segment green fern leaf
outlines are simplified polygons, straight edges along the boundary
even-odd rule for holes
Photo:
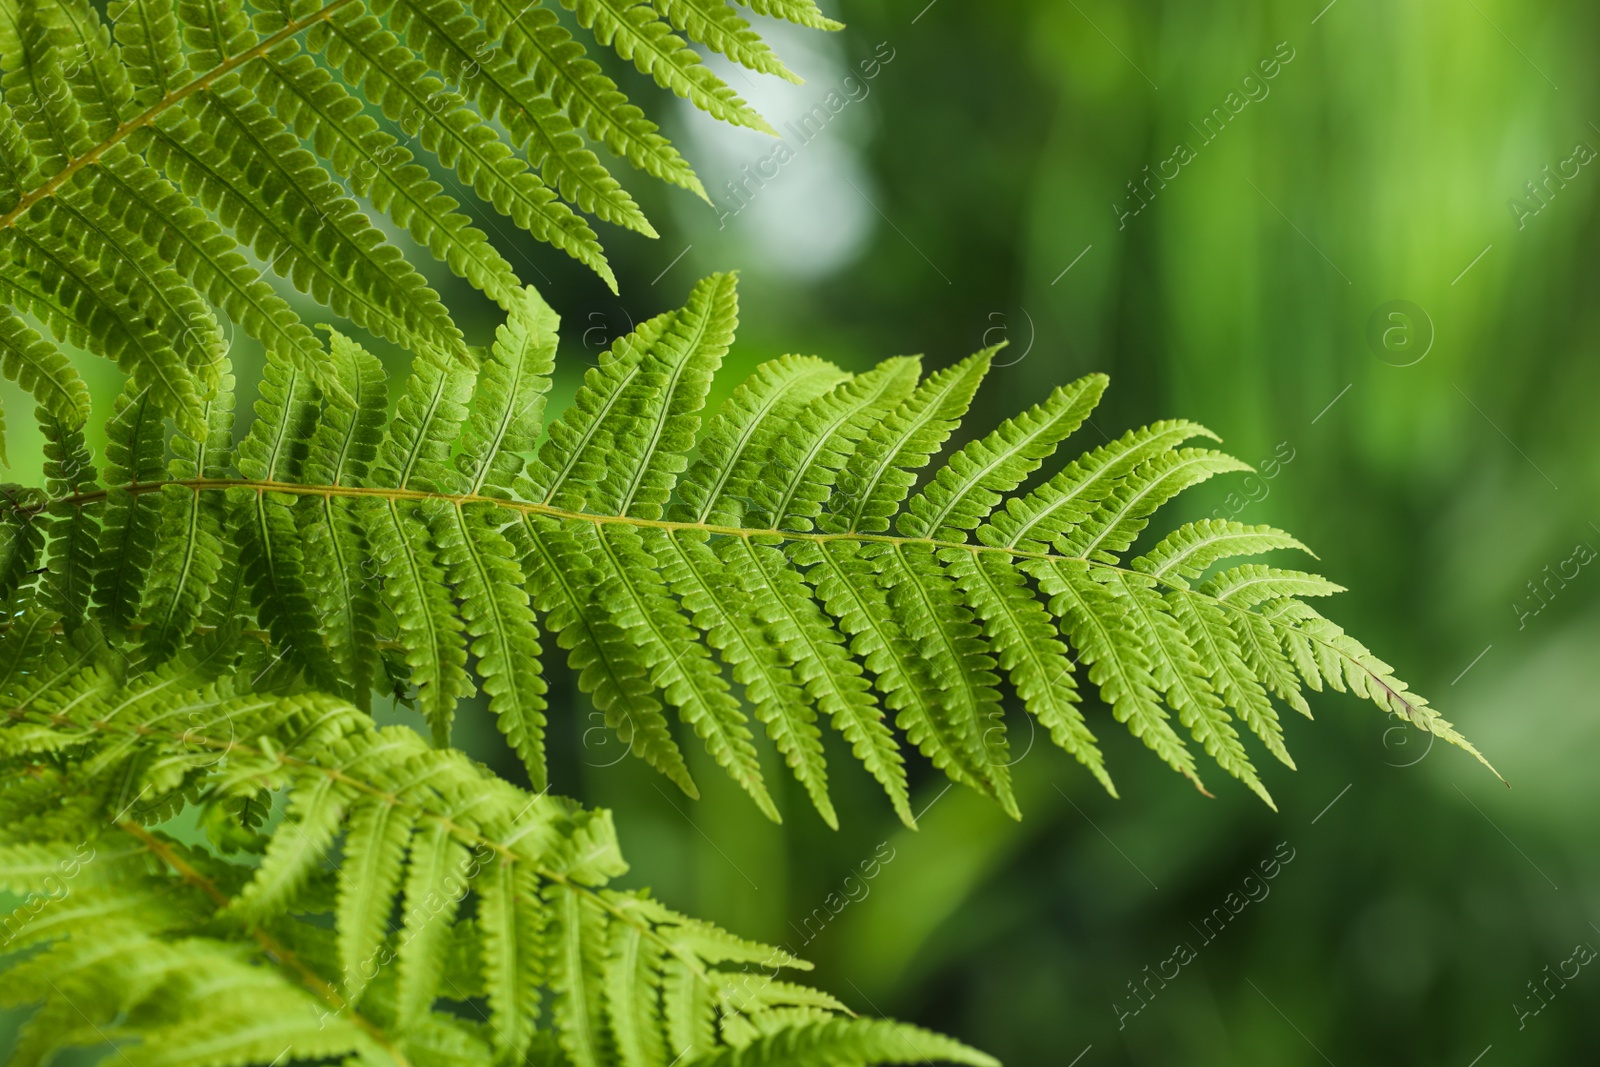
[[[236,488],[228,492],[233,525],[229,538],[240,547],[239,568],[262,621],[287,654],[313,677],[332,683],[332,673],[318,630],[317,616],[304,573],[304,555],[291,509],[295,499],[283,491]],[[298,368],[268,361],[262,380],[255,421],[238,450],[238,469],[248,478],[273,485],[295,482],[304,464],[317,415],[315,388]]]
[[[975,440],[956,452],[921,492],[912,497],[898,521],[899,531],[907,536],[962,540],[1011,492],[1025,480],[1089,416],[1109,381],[1104,375],[1092,375],[1064,387],[1057,387],[1046,401],[1005,422],[986,437]]]
[[[1192,755],[1172,729],[1156,697],[1157,684],[1141,642],[1141,632],[1125,607],[1084,565],[1065,562],[1029,561],[1021,564],[1050,599],[1049,610],[1079,650],[1080,660],[1091,665],[1089,673],[1118,720],[1129,725],[1131,732],[1175,770],[1200,786]]]
[[[1060,640],[1055,625],[1025,585],[1025,576],[1000,557],[951,548],[940,552],[949,574],[981,621],[999,667],[1007,672],[1027,710],[1045,726],[1055,743],[1078,759],[1113,796],[1117,796],[1094,736],[1078,706],[1081,699],[1073,673],[1075,663]]]
[[[857,531],[872,533],[888,529],[890,519],[915,481],[914,471],[927,464],[960,422],[990,365],[993,350],[985,350],[928,377],[882,424],[871,431],[852,454],[836,487],[847,505],[820,522],[821,528],[830,532]]]
[[[304,496],[293,506],[305,564],[310,576],[308,594],[326,640],[329,655],[342,679],[347,679],[351,698],[364,707],[378,675],[377,620],[380,602],[373,578],[375,573],[370,540],[360,520],[361,501],[331,496]],[[381,363],[363,348],[334,331],[330,331],[330,353],[343,397],[330,398],[312,434],[304,465],[305,479],[314,483],[361,486],[375,459],[388,417],[386,383]]]
[[[863,375],[848,379],[800,409],[794,426],[775,442],[761,476],[752,484],[753,510],[774,528],[810,531],[824,504],[830,501],[835,481],[865,435],[914,391],[920,364],[911,357],[894,357]]]
[[[530,286],[520,296],[506,322],[497,330],[496,339],[478,379],[474,408],[463,433],[462,450],[454,462],[466,480],[465,491],[477,495],[487,488],[508,493],[526,465],[522,455],[533,450],[543,430],[543,417],[554,366],[559,318]]]
[[[558,14],[542,6],[528,7],[513,0],[473,0],[473,7],[491,38],[500,40],[520,69],[565,113],[574,127],[583,129],[592,140],[605,144],[611,152],[651,175],[707,198],[703,187],[687,163],[658,130],[585,53],[583,46],[561,25]]]
[[[703,540],[686,533],[672,534],[651,531],[645,542],[660,566],[662,578],[681,599],[694,624],[731,667],[735,681],[742,684],[762,721],[812,795],[827,820],[833,813],[826,799],[825,772],[821,778],[819,734],[809,725],[814,718],[790,674],[771,645],[751,636],[761,628],[761,619],[748,611],[741,590],[725,575]],[[773,821],[782,821],[763,781],[758,756],[737,701],[726,698],[724,689],[702,682],[710,697],[680,703],[685,718],[696,730],[715,759]],[[685,648],[689,647],[681,631],[675,635]]]
[[[473,858],[464,845],[440,822],[418,828],[413,837],[404,890],[405,911],[397,949],[396,1015],[403,1027],[424,1017],[441,989],[448,934],[469,883]],[[518,960],[513,969],[524,965]]]
[[[141,601],[143,657],[146,663],[158,664],[169,659],[192,632],[221,572],[226,515],[223,499],[178,485],[165,485],[159,496],[160,517],[149,581]],[[180,433],[171,440],[173,456],[168,465],[168,476],[176,482],[225,478],[233,460],[234,379],[225,360],[216,395],[203,406],[207,432],[195,439]]]
[[[99,622],[111,633],[124,633],[138,615],[141,596],[152,562],[160,510],[155,497],[118,488],[109,491],[103,516],[93,600]],[[160,415],[147,390],[124,390],[117,398],[107,430],[107,481],[115,486],[143,485],[159,481],[163,472],[163,436]]]
[[[786,356],[759,366],[749,380],[739,386],[709,423],[698,444],[698,457],[676,487],[684,503],[674,510],[675,519],[695,523],[738,524],[753,505],[751,493],[762,472],[763,459],[788,431],[800,410],[849,377],[833,365],[813,357]]]
[[[1141,464],[1095,512],[1057,538],[1056,547],[1066,555],[1114,564],[1148,523],[1149,518],[1157,509],[1182,491],[1219,473],[1251,470],[1250,466],[1222,453],[1205,449],[1183,449],[1170,452]]]
[[[392,803],[362,804],[353,814],[342,847],[336,917],[344,985],[352,1001],[357,1000],[376,968],[374,959],[388,932],[391,904],[400,884],[404,861],[415,820],[414,813]]]
[[[540,93],[535,82],[524,80],[514,61],[500,53],[458,0],[372,0],[369,6],[435,70],[441,71],[488,120],[499,120],[511,134],[512,148],[525,151],[529,165],[538,169],[544,182],[572,203],[606,221],[657,236],[630,195],[611,176],[572,130],[573,125],[554,102]]]
[[[754,71],[777,76],[796,84],[803,84],[803,80],[789,70],[744,19],[723,0],[652,0],[657,11],[669,20],[676,29],[736,63]]]
[[[615,742],[696,795],[669,713],[675,713],[768,816],[779,815],[760,768],[769,742],[831,825],[824,718],[911,824],[907,769],[894,726],[946,776],[993,796],[1013,815],[1005,685],[1018,695],[1031,737],[1038,723],[1109,789],[1110,780],[1076,676],[1079,661],[1115,719],[1198,786],[1198,765],[1178,726],[1221,766],[1267,800],[1253,745],[1292,767],[1274,698],[1308,713],[1301,686],[1350,690],[1457,744],[1460,736],[1374,657],[1301,601],[1339,588],[1317,575],[1232,558],[1304,546],[1279,530],[1206,519],[1155,537],[1148,526],[1181,490],[1243,465],[1217,451],[1183,446],[1208,432],[1188,421],[1159,422],[1087,452],[1029,491],[1021,486],[1088,413],[1105,382],[1086,377],[960,450],[906,497],[964,417],[991,354],[984,351],[917,382],[918,361],[898,357],[855,377],[813,358],[788,357],[756,369],[703,428],[700,411],[732,337],[738,307],[731,275],[698,284],[685,308],[651,318],[605,353],[540,442],[558,322],[532,291],[521,292],[493,348],[470,363],[419,356],[391,421],[377,359],[334,333],[322,389],[292,359],[270,354],[255,418],[230,468],[226,401],[207,407],[208,435],[183,439],[163,475],[152,421],[141,421],[103,482],[90,469],[80,438],[52,423],[50,495],[13,491],[6,504],[3,581],[23,617],[55,613],[76,642],[94,636],[81,622],[99,545],[119,564],[98,586],[113,640],[137,617],[153,630],[142,666],[170,661],[196,630],[208,630],[206,657],[243,656],[266,686],[309,682],[360,704],[380,685],[415,697],[442,748],[459,702],[478,684],[535,786],[545,784],[543,631],[552,633]],[[705,997],[721,1003],[720,982],[676,977],[659,989],[686,1044],[702,1044]],[[746,1041],[828,1005],[772,999],[766,1022],[732,1017],[718,1037]],[[175,758],[159,765],[163,791],[194,767]],[[371,924],[347,949],[353,962],[372,946]],[[31,581],[43,538],[46,582]],[[413,967],[405,996],[426,999]],[[768,736],[753,737],[745,701]],[[426,959],[455,959],[439,943]]]
[[[690,46],[673,32],[670,25],[659,20],[651,4],[640,0],[562,0],[563,6],[574,12],[580,25],[593,31],[600,42],[612,46],[623,59],[632,60],[640,72],[653,78],[660,87],[671,91],[717,119],[777,136],[775,131],[702,62]]]
[[[607,725],[630,752],[658,769],[690,796],[699,794],[652,689],[647,665],[634,655],[621,625],[591,600],[590,590],[598,589],[607,576],[595,567],[586,540],[595,536],[576,524],[565,530],[551,522],[536,523],[526,516],[522,530],[523,563],[539,609],[546,613],[546,625],[558,635],[558,643],[569,652],[568,665],[578,673],[578,686],[590,696]]]
[[[0,320],[0,372],[31,394],[51,417],[68,426],[81,426],[88,417],[90,404],[88,389],[67,358],[42,338],[16,314],[6,313]]]
[[[584,510],[592,489],[606,474],[605,456],[618,429],[625,433],[633,428],[633,413],[626,408],[626,401],[635,398],[628,389],[643,373],[643,360],[650,347],[660,341],[675,316],[669,312],[646,321],[602,355],[599,365],[587,371],[570,408],[550,426],[548,440],[541,446],[537,462],[530,466],[526,496],[573,510]]]
[[[605,968],[605,987],[607,1014],[611,1021],[619,1062],[625,1067],[668,1067],[669,1050],[657,1021],[664,953],[658,943],[645,937],[639,927],[613,924]]]
[[[305,886],[316,870],[326,861],[350,799],[346,789],[330,777],[294,794],[287,807],[286,820],[292,822],[296,832],[278,834],[273,837],[253,877],[229,909],[245,921],[259,921],[274,912],[282,910]]]
[[[592,507],[647,519],[660,519],[678,476],[687,466],[686,453],[693,447],[700,422],[699,414],[714,374],[731,343],[738,317],[733,275],[715,275],[696,285],[685,308],[675,314],[662,335],[641,356],[638,374],[617,400],[618,409],[626,413],[632,425],[613,431],[612,450],[605,475],[590,495]]]
[[[1112,588],[1122,596],[1143,634],[1154,681],[1191,735],[1220,766],[1245,784],[1272,808],[1276,809],[1225,710],[1217,675],[1227,675],[1222,669],[1207,672],[1214,639],[1207,628],[1210,621],[1199,615],[1189,603],[1176,599],[1164,602],[1149,579],[1116,571]]]
[[[479,927],[483,935],[484,976],[494,1043],[504,1051],[519,1053],[525,1050],[532,1036],[532,1023],[537,1014],[540,984],[543,978],[543,931],[537,913],[522,903],[537,896],[538,885],[530,870],[507,862],[491,861],[472,883],[479,895]]]
[[[1145,554],[1131,561],[1131,566],[1158,579],[1184,588],[1219,560],[1241,555],[1255,555],[1278,549],[1291,548],[1316,556],[1298,540],[1287,534],[1267,526],[1249,526],[1230,520],[1207,519],[1184,525],[1175,530]]]
[[[268,57],[265,62],[249,67],[245,83],[299,138],[313,142],[318,156],[329,161],[335,172],[349,183],[352,192],[370,202],[453,271],[508,310],[520,285],[513,269],[482,231],[472,225],[422,166],[412,162],[412,153],[361,110],[361,102],[304,53],[285,58]]]
[[[1215,436],[1196,424],[1180,420],[1165,420],[1126,434],[1121,439],[1089,452],[1023,498],[1012,498],[976,531],[981,543],[994,547],[1046,550],[1059,535],[1089,518],[1103,502],[1111,498],[1141,464],[1165,454],[1185,440],[1198,436]]]
[[[564,886],[551,886],[545,896],[552,909],[546,948],[552,992],[552,1014],[558,1025],[563,1049],[573,1067],[598,1067],[616,1061],[605,1026],[606,998],[606,955],[609,945],[605,915],[596,902]]]
[[[47,572],[44,582],[45,604],[59,617],[68,633],[83,623],[89,603],[97,559],[103,501],[93,501],[77,507],[67,502],[74,497],[92,492],[99,479],[81,429],[71,428],[48,416],[40,419],[44,437],[44,461],[45,491],[50,502],[46,505],[43,532],[47,547]]]
[[[822,30],[836,30],[844,28],[842,24],[824,16],[812,0],[735,0],[758,14],[778,18],[811,28]]]
[[[723,1050],[712,1056],[692,1061],[698,1067],[866,1067],[871,1064],[924,1062],[933,1059],[982,1067],[999,1067],[996,1060],[949,1039],[917,1028],[871,1020],[837,1020],[789,1028],[758,1040],[744,1048]]]

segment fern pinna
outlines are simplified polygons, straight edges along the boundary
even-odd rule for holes
[[[437,294],[369,216],[380,213],[468,282],[510,311],[523,288],[510,262],[461,209],[457,199],[480,201],[527,233],[573,256],[616,285],[587,216],[655,237],[639,206],[588,146],[597,143],[638,169],[707,198],[689,165],[541,0],[111,0],[107,21],[89,0],[0,0],[0,304],[0,367],[64,422],[85,417],[88,391],[75,371],[19,312],[28,313],[56,338],[115,360],[149,390],[158,409],[200,432],[202,405],[218,383],[225,343],[217,312],[332,392],[338,385],[319,340],[266,279],[274,272],[342,317],[413,350],[467,359],[462,336]],[[663,87],[722,121],[771,132],[766,122],[700,60],[693,41],[750,70],[798,81],[734,8],[719,0],[561,0],[577,25]],[[818,29],[838,28],[807,0],[744,0],[754,11]]]
[[[324,393],[294,363],[270,354],[255,417],[234,454],[232,388],[225,371],[201,436],[176,435],[164,456],[158,407],[135,379],[115,404],[104,477],[95,475],[80,433],[45,415],[50,462],[46,489],[9,488],[0,576],[16,604],[49,612],[68,635],[92,624],[126,646],[142,670],[163,665],[196,634],[252,631],[310,684],[363,706],[377,687],[413,698],[443,747],[458,701],[478,686],[537,789],[545,783],[543,645],[553,638],[610,726],[632,751],[693,795],[696,791],[667,713],[673,710],[766,814],[778,819],[744,709],[750,708],[824,819],[836,826],[818,720],[829,719],[908,824],[912,821],[900,734],[952,779],[991,795],[1014,816],[1001,685],[1109,790],[1112,786],[1080,697],[1080,662],[1112,716],[1197,787],[1201,771],[1183,734],[1270,804],[1241,733],[1292,768],[1274,698],[1309,715],[1300,687],[1348,689],[1435,735],[1477,752],[1380,660],[1304,601],[1339,588],[1309,572],[1227,559],[1304,546],[1273,528],[1208,519],[1179,526],[1135,556],[1131,550],[1160,506],[1190,485],[1246,465],[1188,440],[1212,436],[1191,421],[1161,421],[1095,447],[1026,492],[1019,488],[1085,419],[1107,383],[1097,374],[1069,384],[924,472],[959,423],[991,361],[987,350],[921,378],[917,359],[897,357],[855,376],[817,358],[789,356],[759,366],[702,429],[699,413],[737,322],[734,278],[720,274],[698,284],[685,307],[644,322],[590,369],[570,408],[543,430],[558,320],[528,289],[476,367],[419,354],[391,418],[380,363],[347,337],[331,336],[340,389]]]
[[[0,1006],[35,1006],[7,1061],[18,1067],[47,1063],[62,1050],[91,1046],[132,1067],[195,1067],[312,1062],[430,1067],[671,1067],[794,1067],[939,1061],[996,1067],[992,1058],[915,1027],[852,1017],[834,997],[779,977],[803,962],[673,911],[644,893],[606,887],[624,869],[608,813],[515,788],[454,750],[433,748],[405,726],[381,728],[343,700],[284,687],[288,672],[261,646],[231,655],[216,641],[142,674],[89,626],[60,641],[47,614],[22,614],[7,629],[0,675],[0,890],[26,897],[0,924]]]

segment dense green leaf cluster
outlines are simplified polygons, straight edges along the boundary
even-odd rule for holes
[[[324,392],[292,362],[271,355],[249,430],[234,451],[232,386],[224,366],[203,435],[176,434],[167,455],[150,390],[131,380],[111,419],[106,471],[96,475],[79,432],[46,417],[51,462],[46,490],[9,489],[0,548],[0,591],[21,607],[50,612],[68,635],[92,624],[126,645],[142,670],[159,668],[197,633],[255,631],[284,663],[314,686],[364,706],[376,688],[413,698],[444,747],[458,701],[478,686],[537,789],[545,783],[543,646],[552,637],[618,738],[693,796],[696,791],[667,713],[674,712],[770,817],[778,818],[747,717],[749,708],[826,821],[835,825],[819,721],[830,720],[906,821],[912,822],[901,736],[953,779],[993,796],[1014,815],[1004,691],[1110,790],[1078,681],[1080,663],[1112,714],[1172,768],[1201,784],[1192,742],[1271,804],[1241,734],[1292,767],[1274,698],[1309,715],[1301,687],[1348,689],[1424,730],[1475,751],[1380,660],[1305,602],[1339,588],[1312,573],[1230,559],[1304,546],[1272,528],[1202,519],[1134,550],[1157,509],[1185,488],[1244,464],[1189,441],[1212,436],[1191,421],[1162,421],[1098,445],[1046,478],[1032,476],[1087,416],[1107,383],[1097,374],[1070,384],[928,468],[959,424],[991,361],[987,350],[921,378],[917,359],[896,358],[855,376],[816,358],[788,356],[760,366],[703,426],[700,411],[737,323],[734,278],[720,274],[698,284],[685,307],[644,322],[590,369],[570,408],[545,430],[543,412],[557,340],[555,314],[529,289],[476,367],[419,355],[391,416],[378,360],[336,333],[330,346],[340,389]]]
[[[474,198],[615,282],[587,216],[655,237],[639,206],[588,146],[593,142],[642,171],[706,197],[689,165],[541,0],[115,0],[104,17],[89,0],[0,0],[0,304],[0,367],[64,424],[82,423],[89,396],[77,373],[39,331],[116,361],[148,392],[159,410],[200,433],[202,406],[218,387],[226,344],[218,313],[331,392],[338,382],[316,337],[266,278],[275,273],[349,321],[415,351],[467,360],[462,336],[437,295],[370,215],[379,213],[509,312],[523,288],[511,264],[461,209],[459,199]],[[561,0],[576,24],[660,85],[720,120],[770,132],[770,126],[702,62],[691,41],[753,70],[797,80],[726,0]],[[755,4],[756,11],[819,29],[837,28],[807,0]]]
[[[0,1006],[36,1005],[8,1061],[18,1067],[45,1063],[62,1050],[92,1046],[133,1067],[333,1062],[448,1067],[531,1064],[570,1067],[704,1065],[764,1067],[941,1061],[993,1067],[991,1058],[914,1027],[854,1018],[833,997],[779,977],[804,962],[673,911],[643,892],[607,888],[624,869],[608,813],[513,787],[452,749],[434,749],[407,727],[376,728],[369,717],[339,699],[297,690],[265,649],[244,647],[243,661],[216,644],[141,674],[89,627],[62,642],[48,614],[16,617],[0,643],[0,888],[25,899],[0,921]]]

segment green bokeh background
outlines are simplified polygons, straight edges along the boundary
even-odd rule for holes
[[[1072,377],[1105,370],[1114,385],[1077,449],[1156,417],[1197,418],[1247,462],[1293,455],[1263,480],[1218,479],[1171,508],[1165,525],[1215,512],[1289,528],[1319,552],[1322,572],[1351,588],[1328,612],[1373,647],[1476,742],[1511,784],[1509,791],[1467,756],[1404,733],[1352,696],[1314,695],[1316,720],[1287,726],[1300,770],[1264,765],[1275,814],[1213,767],[1209,800],[1155,762],[1097,706],[1091,709],[1123,798],[1114,801],[1019,716],[1011,717],[1020,823],[916,763],[917,833],[905,831],[841,745],[830,750],[843,830],[829,832],[771,761],[785,825],[771,826],[691,743],[704,799],[690,802],[607,739],[564,671],[552,673],[554,787],[615,810],[633,874],[670,903],[814,960],[814,980],[862,1012],[891,1014],[963,1037],[1012,1064],[1405,1064],[1458,1066],[1596,1062],[1600,975],[1590,966],[1540,1004],[1529,991],[1584,943],[1600,947],[1598,567],[1535,599],[1528,586],[1600,539],[1600,383],[1594,303],[1600,166],[1586,165],[1534,201],[1524,185],[1600,146],[1599,9],[1564,0],[1342,0],[1284,4],[1018,0],[1009,4],[824,2],[849,28],[830,36],[770,27],[805,87],[728,75],[784,132],[795,153],[737,212],[724,183],[772,154],[770,139],[720,128],[631,80],[699,170],[720,207],[623,175],[663,234],[657,242],[606,229],[621,296],[490,215],[481,222],[565,318],[558,405],[612,335],[681,300],[695,277],[715,269],[740,270],[743,326],[722,390],[763,358],[813,352],[856,370],[888,355],[921,351],[932,369],[1003,338],[1009,341],[968,422],[978,433]],[[484,300],[429,262],[428,270],[472,341],[487,340],[496,316]],[[1268,57],[1293,54],[1208,144],[1194,129]],[[1293,857],[1219,935],[1196,929],[1274,853]],[[21,395],[5,384],[13,478],[31,481],[39,459]],[[1195,154],[1136,216],[1128,188],[1182,143]],[[462,743],[514,774],[484,715],[466,713]],[[786,125],[833,91],[848,103],[804,144]],[[1184,942],[1196,953],[1175,979],[1133,990]],[[1413,307],[1370,344],[1374,312],[1396,300]],[[244,383],[259,375],[259,356],[242,342],[234,353]],[[104,412],[117,376],[86,363]]]

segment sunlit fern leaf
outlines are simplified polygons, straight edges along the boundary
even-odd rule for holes
[[[811,28],[825,30],[835,30],[843,28],[842,24],[826,17],[817,7],[813,0],[734,0],[756,13],[782,19]]]
[[[918,380],[918,361],[900,356],[856,376],[814,359],[788,356],[758,368],[702,427],[700,410],[731,342],[738,309],[731,275],[698,283],[684,308],[649,319],[603,354],[540,443],[558,321],[536,294],[525,292],[479,366],[417,357],[391,420],[376,359],[336,333],[331,348],[343,386],[324,393],[289,360],[269,356],[256,413],[233,471],[133,468],[117,453],[108,483],[94,477],[78,437],[53,426],[55,456],[78,455],[75,479],[56,470],[49,504],[18,495],[6,506],[11,530],[49,514],[43,588],[19,582],[19,605],[40,598],[73,630],[86,603],[173,604],[172,559],[221,560],[199,620],[189,596],[163,642],[188,629],[254,630],[266,646],[269,678],[304,677],[359,702],[374,688],[396,687],[417,703],[443,747],[460,700],[478,687],[536,787],[545,784],[543,651],[552,636],[615,744],[696,795],[673,715],[771,818],[781,813],[762,771],[762,746],[770,742],[827,823],[836,823],[822,721],[839,733],[906,822],[913,821],[903,749],[909,744],[953,780],[988,794],[1015,816],[1009,765],[1028,751],[1006,719],[1007,699],[1110,790],[1095,707],[1083,704],[1085,676],[1117,722],[1199,787],[1199,750],[1271,804],[1254,746],[1293,767],[1274,697],[1305,713],[1302,685],[1347,690],[1476,753],[1369,652],[1304,603],[1340,588],[1318,575],[1236,558],[1304,547],[1278,530],[1213,520],[1151,530],[1163,507],[1186,488],[1244,466],[1219,451],[1184,446],[1209,432],[1188,421],[1162,421],[1093,448],[1040,481],[1035,470],[1089,414],[1106,381],[1091,375],[935,463],[964,416],[992,355],[986,350]],[[106,511],[108,530],[123,531],[122,506],[168,495],[160,563],[127,551],[118,570],[83,568],[81,543]]]
[[[748,22],[723,0],[652,0],[656,10],[667,18],[675,28],[739,65],[758,72],[778,76],[796,84],[803,81],[785,66],[752,28]]]
[[[341,850],[336,918],[344,988],[351,1000],[357,1002],[376,968],[375,959],[389,930],[390,914],[399,885],[416,817],[413,811],[396,803],[363,804],[351,817]]]
[[[440,360],[467,358],[461,336],[436,294],[366,213],[369,205],[509,312],[523,288],[507,258],[460,202],[482,201],[528,233],[584,262],[617,287],[590,218],[655,236],[639,205],[590,147],[592,142],[649,174],[706,197],[688,164],[547,7],[510,0],[159,0],[115,0],[101,9],[84,0],[5,0],[0,5],[0,293],[52,335],[119,363],[191,434],[204,434],[202,406],[216,389],[227,341],[218,313],[329,392],[336,388],[329,357],[267,276],[274,274],[369,332]],[[637,0],[570,0],[581,28],[675,93],[718,118],[769,132],[771,128],[698,58],[697,45],[716,50],[757,71],[793,77],[737,11],[720,0],[673,0],[660,10]],[[61,419],[71,421],[77,392],[31,335],[10,327],[0,342],[0,362]],[[803,24],[834,29],[804,3],[783,3],[776,12]]]
[[[849,376],[838,368],[815,357],[786,356],[761,365],[712,418],[697,444],[697,458],[675,487],[682,502],[673,509],[674,519],[717,525],[736,524],[755,506],[752,495],[762,472],[762,463],[777,441],[790,430],[794,417],[806,406]]]
[[[545,932],[545,955],[551,966],[550,980],[555,990],[550,1009],[568,1059],[575,1067],[598,1067],[615,1061],[616,1055],[606,1023],[605,957],[609,950],[606,915],[594,897],[558,884],[545,891],[545,900],[552,910]],[[629,1013],[622,1018],[623,1034],[637,1044],[637,1037],[629,1031],[636,1021]]]
[[[608,577],[596,567],[582,541],[593,541],[594,531],[575,524],[565,530],[558,522],[524,512],[517,539],[535,603],[562,648],[568,650],[568,664],[625,750],[654,766],[691,796],[699,796],[651,681],[648,661],[631,648],[624,628],[599,601],[600,590]]]
[[[823,508],[834,496],[833,487],[839,474],[869,430],[893,412],[914,391],[921,363],[911,357],[895,357],[863,374],[852,377],[801,408],[790,430],[773,443],[761,476],[751,488],[755,499],[751,520],[776,528],[811,530]]]
[[[444,959],[450,946],[449,933],[469,885],[475,860],[472,853],[442,822],[433,822],[418,829],[413,837],[404,886],[404,908],[396,957],[396,1017],[403,1027],[424,1016],[444,986]],[[518,959],[510,967],[520,978],[527,966]]]
[[[858,443],[836,483],[833,505],[818,524],[823,531],[879,533],[889,529],[889,517],[897,511],[916,478],[915,471],[926,465],[958,426],[991,363],[992,350],[985,350],[929,376]]]
[[[491,36],[497,39],[541,91],[563,110],[575,128],[582,129],[592,140],[605,144],[609,151],[647,173],[705,197],[704,188],[686,162],[637,106],[630,104],[611,79],[585,53],[583,46],[562,26],[556,12],[542,6],[528,6],[521,0],[473,0],[472,7]]]
[[[901,534],[961,540],[1009,494],[1018,486],[1076,430],[1096,404],[1109,381],[1102,375],[1089,375],[1067,387],[1057,387],[1046,401],[1022,414],[1007,420],[984,438],[973,440],[953,455],[921,492],[912,497],[897,521]]]
[[[653,78],[661,88],[667,89],[720,120],[776,135],[772,127],[702,62],[698,54],[666,22],[659,19],[653,6],[644,0],[561,0],[563,6],[574,12],[579,24],[595,33],[598,40],[613,47],[622,58],[632,60],[640,72]]]
[[[9,678],[0,692],[0,771],[31,786],[0,792],[0,887],[24,899],[1,923],[6,933],[0,1004],[35,1010],[23,1027],[13,1061],[39,1063],[70,1047],[117,1048],[135,1064],[272,1064],[288,1046],[313,1058],[353,1054],[360,1063],[489,1065],[508,1062],[647,1065],[721,1063],[726,1052],[762,1062],[782,1047],[807,1062],[991,1062],[951,1040],[907,1029],[916,1045],[894,1052],[831,996],[777,976],[808,965],[779,949],[746,941],[635,892],[607,887],[625,869],[608,813],[513,787],[454,750],[437,750],[405,727],[378,728],[352,705],[298,687],[271,693],[260,682],[264,649],[177,661],[136,677],[103,641],[44,651],[17,627],[0,637],[0,659],[26,651],[35,666],[26,685]],[[167,835],[156,823],[183,812],[205,830],[189,844]],[[470,997],[487,1008],[482,1024],[438,1008]],[[80,816],[70,823],[49,818],[65,806]]]

